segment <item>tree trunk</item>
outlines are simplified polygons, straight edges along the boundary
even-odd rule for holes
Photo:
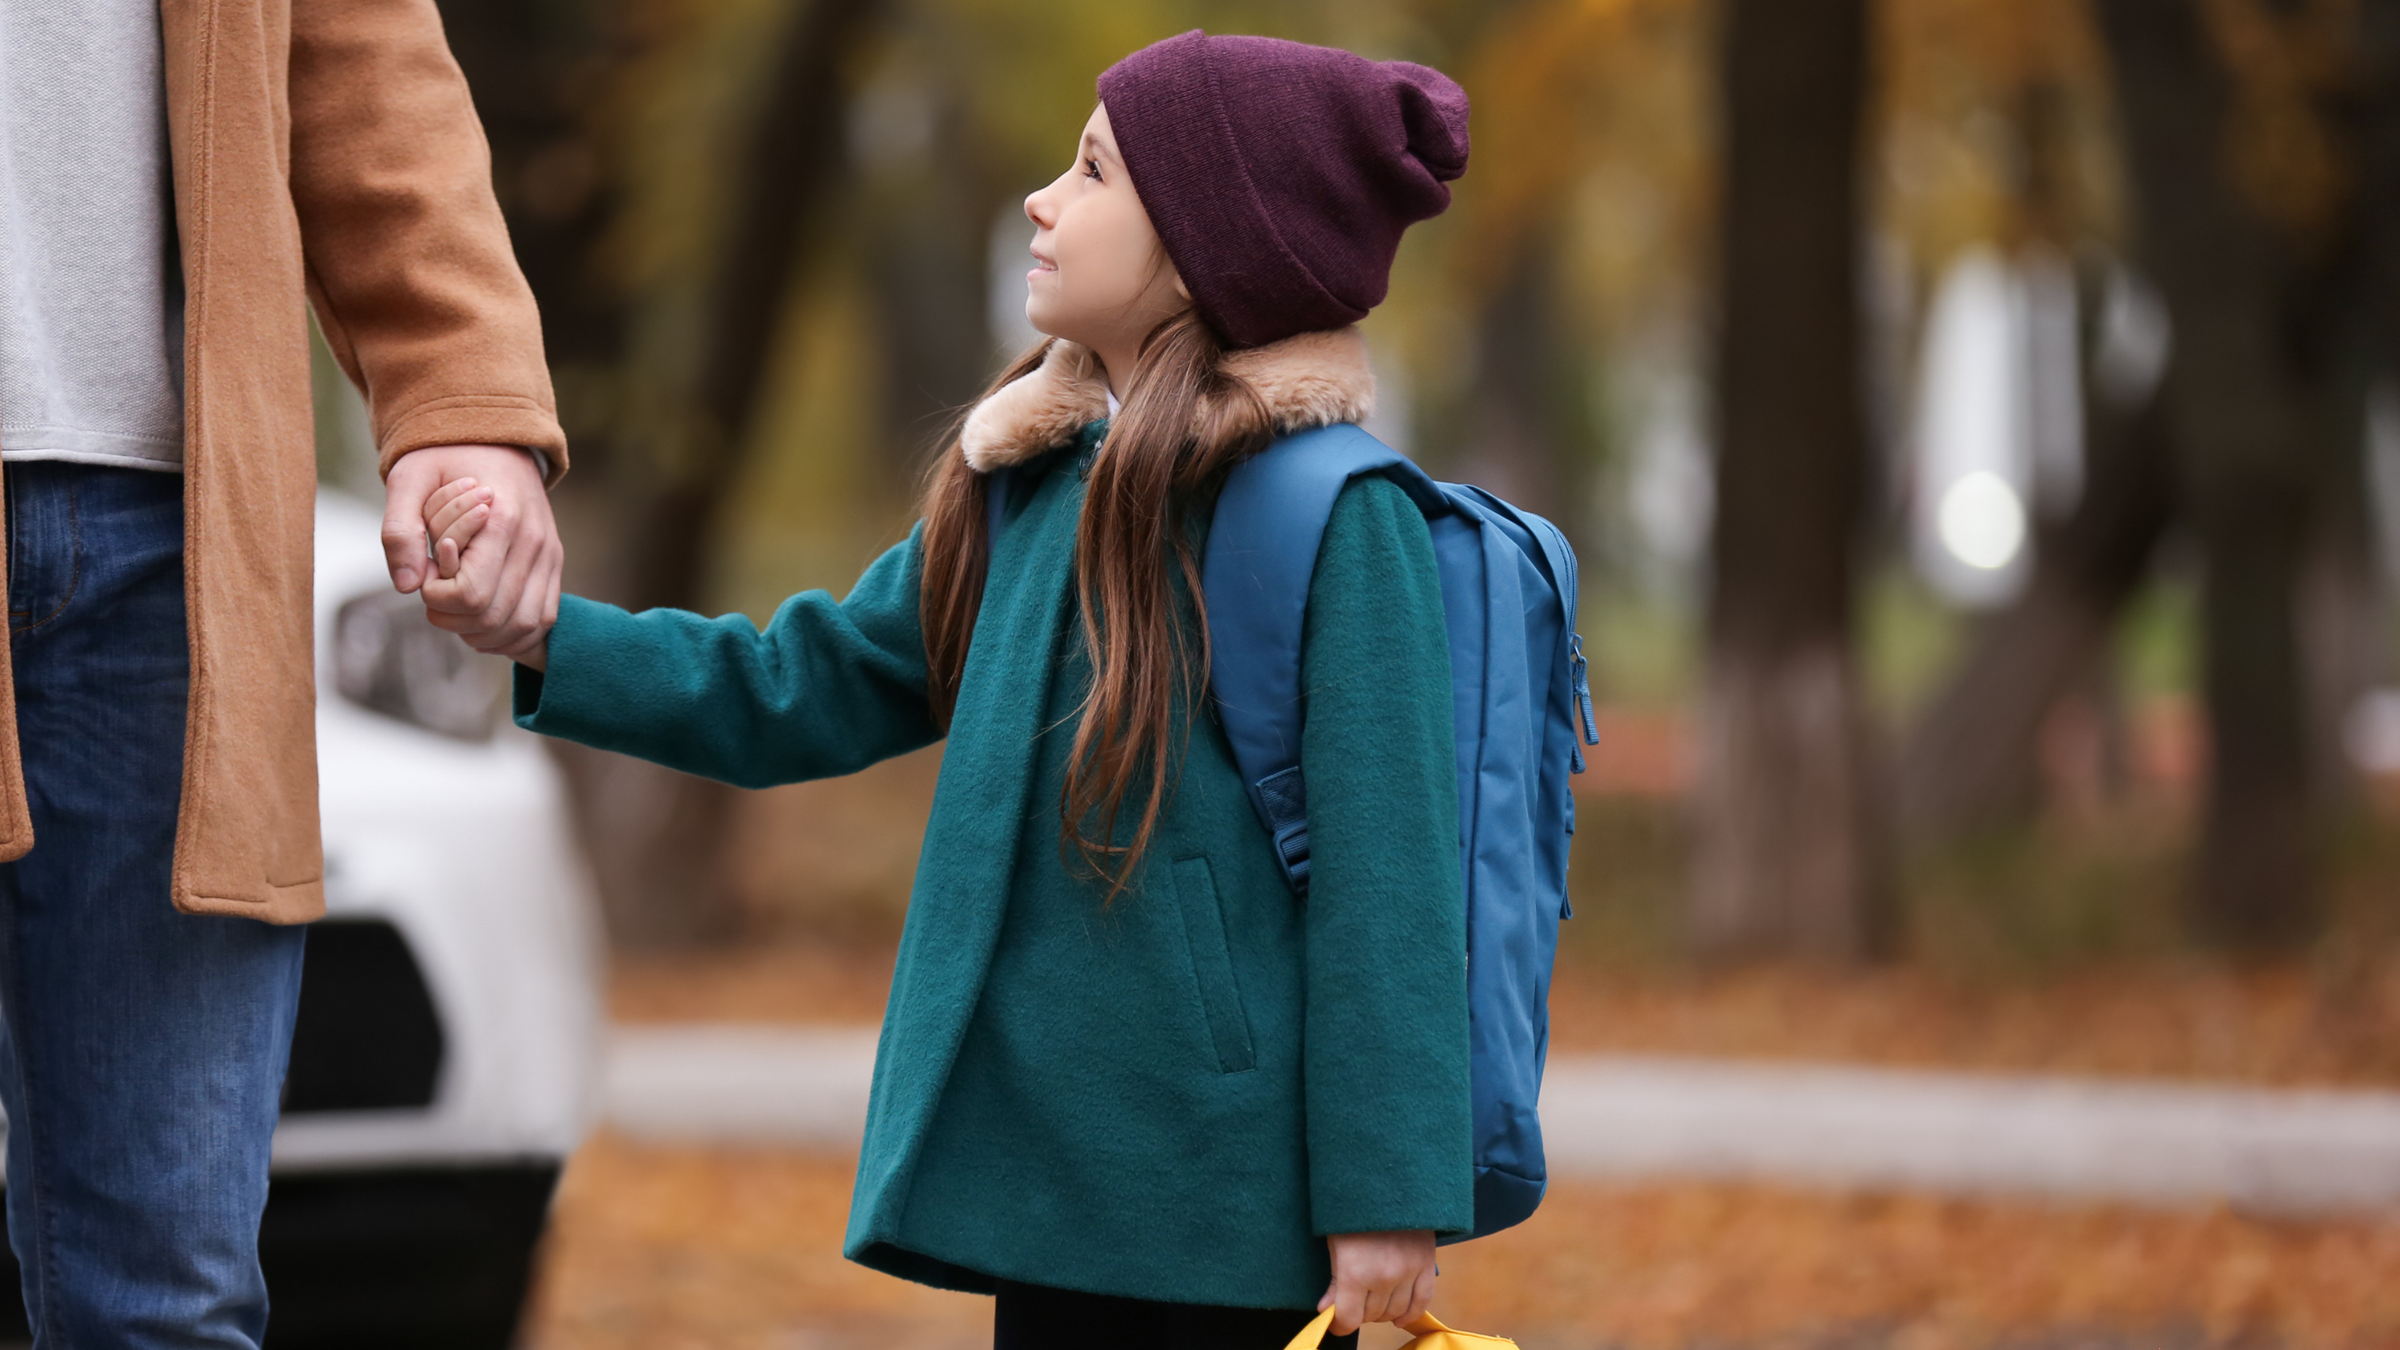
[[[510,0],[442,1],[445,30],[469,83],[492,150],[495,186],[520,263],[542,313],[546,354],[562,391],[560,414],[573,436],[580,481],[639,479],[614,451],[609,418],[581,412],[575,390],[612,383],[623,352],[628,317],[611,287],[595,284],[596,256],[611,222],[611,205],[602,168],[607,158],[590,99],[608,87],[611,65],[629,54],[609,46],[611,12]],[[592,861],[603,914],[612,942],[635,946],[685,945],[730,937],[736,921],[710,852],[721,837],[725,790],[647,764],[553,741],[585,852]]]
[[[609,71],[628,54],[612,45],[614,9],[497,0],[473,4],[442,0],[445,23],[492,143],[496,187],[525,273],[543,312],[547,351],[562,388],[562,409],[585,473],[602,467],[619,495],[640,504],[625,514],[624,598],[634,607],[700,607],[714,520],[739,474],[764,372],[809,226],[842,189],[847,69],[878,0],[798,0],[740,163],[720,269],[702,325],[703,358],[684,443],[650,470],[610,451],[606,418],[578,418],[575,389],[616,383],[627,317],[609,287],[594,284],[595,256],[610,222],[603,146],[589,100],[610,87]],[[684,945],[730,939],[741,927],[723,867],[734,789],[644,763],[562,746],[559,751],[614,938],[635,945]]]
[[[2385,379],[2400,376],[2400,0],[2362,0],[2360,7],[2362,109],[2360,193],[2365,225],[2368,289],[2377,346],[2378,370]]]
[[[1717,484],[1699,770],[1700,847],[1691,923],[1695,944],[1708,954],[1793,953],[1832,959],[1857,958],[1874,946],[1879,887],[1875,819],[1853,642],[1854,565],[1869,467],[1862,370],[1860,163],[1867,33],[1865,0],[1731,0],[1725,18],[1722,87],[1725,132]]]
[[[843,110],[849,85],[844,73],[876,0],[802,0],[793,14],[736,176],[726,242],[705,323],[692,439],[643,493],[646,503],[631,519],[629,606],[702,608],[716,520],[741,474],[767,366],[808,232],[842,190],[845,174]],[[612,935],[625,945],[655,947],[710,945],[737,939],[745,922],[731,884],[728,855],[738,789],[645,762],[587,753],[567,756]]]
[[[877,6],[877,0],[800,0],[735,175],[736,188],[720,268],[705,320],[694,429],[671,469],[648,493],[648,508],[636,521],[629,580],[634,608],[701,604],[709,542],[723,500],[738,478],[780,318],[785,312],[807,230],[843,192],[847,178],[843,113],[849,88],[846,70]]]
[[[2360,210],[2367,339],[2361,396],[2400,385],[2400,0],[2361,0],[2359,33],[2361,37]],[[2382,686],[2394,678],[2392,586],[2380,562],[2363,414],[2343,487],[2350,495],[2341,508],[2349,535],[2344,551],[2345,565],[2356,582],[2357,608],[2367,619],[2365,650],[2355,672],[2366,685]]]
[[[2242,197],[2228,174],[2230,91],[2226,72],[2192,0],[2097,0],[2096,10],[2114,73],[2142,258],[2161,288],[2174,322],[2174,351],[2163,389],[2176,453],[2177,493],[2203,554],[2201,665],[2211,750],[2195,901],[2202,930],[2217,941],[2255,949],[2290,945],[2309,928],[2313,897],[2312,787],[2297,595],[2312,494],[2311,401],[2302,336],[2293,331],[2294,248]]]
[[[930,98],[933,130],[919,164],[886,189],[874,208],[879,223],[867,246],[876,294],[884,374],[882,409],[887,455],[876,463],[875,488],[887,501],[904,501],[913,493],[926,457],[963,407],[974,399],[1000,364],[989,330],[989,231],[1004,198],[990,179],[988,156],[969,126],[970,115],[946,80]],[[1029,244],[1035,227],[1025,220],[1022,237]]]
[[[877,0],[798,0],[740,165],[718,278],[702,323],[703,356],[685,443],[650,467],[608,452],[605,422],[579,427],[572,398],[561,399],[584,468],[604,467],[617,494],[639,504],[624,514],[623,598],[633,607],[700,607],[713,524],[739,473],[767,362],[809,226],[843,188],[845,73]],[[621,358],[626,319],[607,288],[593,284],[594,254],[608,225],[601,150],[582,98],[607,87],[607,20],[551,4],[444,2],[445,20],[492,140],[496,183],[525,272],[543,311],[548,354],[567,395],[577,386],[565,376],[580,366],[606,374]],[[614,940],[636,946],[695,945],[731,939],[742,925],[724,866],[735,789],[645,763],[562,745],[558,749]]]
[[[1898,762],[1896,804],[1903,829],[1919,837],[1940,836],[2005,819],[2034,800],[2041,729],[2060,699],[2092,683],[2118,616],[2147,573],[2149,561],[2172,518],[2169,452],[2160,400],[2152,396],[2139,409],[2119,413],[2087,395],[2085,444],[2089,447],[2085,486],[2073,512],[2038,535],[2033,576],[2020,599],[1979,628],[1968,654],[1910,733]]]
[[[1462,451],[1454,468],[1465,479],[1510,500],[1538,504],[1572,531],[1580,522],[1580,501],[1569,486],[1568,461],[1574,432],[1562,414],[1561,384],[1572,387],[1581,372],[1559,368],[1573,365],[1567,336],[1558,320],[1558,258],[1551,228],[1537,227],[1521,231],[1498,288],[1482,302],[1473,377],[1468,389]]]
[[[521,268],[540,307],[546,356],[553,369],[591,368],[604,371],[620,360],[624,327],[621,306],[611,289],[591,283],[594,258],[613,216],[598,95],[609,88],[608,71],[629,55],[617,35],[618,2],[563,6],[536,0],[439,0],[445,33],[468,83],[490,147],[494,185]],[[583,457],[586,440],[605,429],[570,405],[561,408]]]

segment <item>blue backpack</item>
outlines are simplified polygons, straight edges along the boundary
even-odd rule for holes
[[[1440,574],[1451,663],[1468,954],[1475,1180],[1475,1238],[1507,1229],[1533,1214],[1547,1186],[1537,1106],[1548,1036],[1547,998],[1560,922],[1571,915],[1565,878],[1575,810],[1567,777],[1585,768],[1579,742],[1598,743],[1584,657],[1573,624],[1577,603],[1576,559],[1558,528],[1473,486],[1441,483],[1352,423],[1285,436],[1231,470],[1219,496],[1201,564],[1212,656],[1210,684],[1233,754],[1296,897],[1307,895],[1309,849],[1301,745],[1305,711],[1301,659],[1306,604],[1323,532],[1340,491],[1355,477],[1379,473],[1404,488],[1428,518]],[[995,539],[1006,492],[987,488]]]
[[[1201,567],[1212,655],[1210,683],[1230,746],[1296,896],[1307,894],[1309,848],[1301,746],[1306,707],[1300,667],[1305,608],[1322,535],[1338,494],[1355,477],[1379,473],[1406,490],[1429,520],[1440,576],[1451,660],[1468,954],[1477,1238],[1513,1226],[1533,1214],[1547,1186],[1537,1105],[1548,1037],[1547,999],[1560,921],[1571,916],[1565,876],[1575,812],[1568,777],[1585,769],[1579,742],[1598,743],[1584,658],[1573,624],[1577,608],[1576,558],[1557,527],[1474,486],[1439,483],[1356,425],[1342,424],[1287,436],[1231,471],[1218,500]]]

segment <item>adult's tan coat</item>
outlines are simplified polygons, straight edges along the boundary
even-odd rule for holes
[[[489,151],[431,0],[161,0],[167,103],[186,302],[185,485],[192,688],[172,900],[182,910],[300,923],[324,910],[315,756],[312,591],[314,460],[305,305],[312,304],[340,363],[368,394],[382,467],[425,445],[484,442],[539,447],[558,473],[567,465],[531,296],[516,266],[490,184]],[[0,660],[0,861],[33,848],[7,663]]]

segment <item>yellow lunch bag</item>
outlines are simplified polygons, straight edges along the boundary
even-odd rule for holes
[[[1415,1335],[1404,1350],[1500,1350],[1517,1350],[1514,1342],[1503,1338],[1456,1331],[1445,1326],[1429,1313],[1402,1325],[1402,1329]],[[1333,1320],[1334,1311],[1326,1308],[1288,1344],[1285,1350],[1319,1350]]]

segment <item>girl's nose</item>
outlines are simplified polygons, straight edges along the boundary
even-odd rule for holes
[[[1043,192],[1038,191],[1028,195],[1024,203],[1024,211],[1029,220],[1039,228],[1050,228],[1051,222],[1047,217],[1049,213],[1045,208]]]

